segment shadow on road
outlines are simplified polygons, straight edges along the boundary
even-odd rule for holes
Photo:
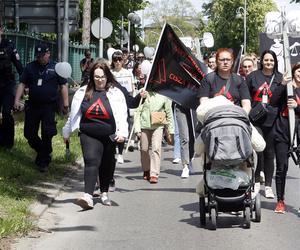
[[[76,226],[74,227],[66,227],[52,228],[48,229],[49,231],[56,232],[61,232],[78,231],[97,231],[97,228],[93,226]]]

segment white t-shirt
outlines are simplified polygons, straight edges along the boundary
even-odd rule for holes
[[[123,68],[119,71],[115,71],[115,69],[113,69],[111,70],[113,75],[114,75],[116,79],[122,86],[126,88],[128,92],[132,93],[134,90],[134,78],[132,72],[126,69]]]

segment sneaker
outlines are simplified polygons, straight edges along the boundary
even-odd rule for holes
[[[42,173],[47,173],[49,169],[49,166],[47,165],[40,165],[39,167],[39,171]]]
[[[264,183],[265,181],[265,175],[263,171],[260,171],[260,183]]]
[[[189,176],[189,169],[187,165],[186,164],[182,171],[181,178],[188,178]]]
[[[270,199],[274,199],[275,197],[274,193],[273,192],[271,187],[267,186],[265,188],[265,197]]]
[[[134,152],[134,146],[130,145],[128,148],[129,153],[130,152]]]
[[[93,207],[93,203],[92,196],[90,194],[86,193],[84,193],[84,194],[81,198],[77,199],[76,204],[78,205],[84,210],[92,209]]]
[[[102,204],[107,206],[111,206],[111,202],[108,196],[108,193],[107,192],[103,192],[102,194],[101,192],[101,200]]]
[[[133,152],[135,148],[135,141],[133,140],[131,140],[128,147],[128,151]]]
[[[276,213],[284,214],[285,212],[285,204],[283,200],[279,200],[277,203],[276,207],[274,211]]]
[[[119,154],[118,153],[117,162],[117,163],[122,164],[124,163],[123,155]]]
[[[181,162],[181,159],[179,158],[175,158],[172,162],[173,164],[177,164]]]
[[[116,188],[115,185],[115,179],[111,179],[113,180],[110,180],[109,187],[109,192],[114,192]]]

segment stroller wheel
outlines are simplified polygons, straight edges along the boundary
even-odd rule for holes
[[[200,219],[200,223],[203,227],[206,223],[206,212],[205,201],[205,197],[200,197],[199,199],[199,203]]]
[[[249,229],[250,227],[251,219],[250,221],[251,213],[250,207],[245,207],[244,213],[245,221],[245,228]]]
[[[260,194],[258,193],[255,198],[255,220],[253,221],[257,222],[260,222],[261,220],[261,201]]]
[[[217,226],[217,221],[216,221],[217,219],[216,208],[211,208],[210,213],[212,228],[210,229],[215,230],[216,230]]]

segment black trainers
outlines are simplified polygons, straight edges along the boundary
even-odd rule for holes
[[[47,165],[40,165],[39,167],[39,171],[42,173],[48,172],[49,168],[49,166]]]

